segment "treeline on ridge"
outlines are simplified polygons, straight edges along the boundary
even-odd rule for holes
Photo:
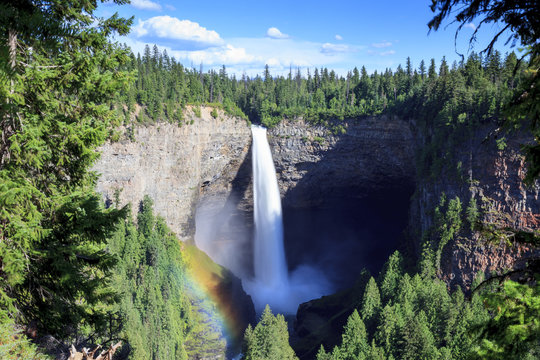
[[[351,69],[344,77],[326,68],[310,70],[291,69],[287,75],[272,75],[267,65],[263,74],[251,77],[244,74],[239,79],[235,74],[229,75],[224,65],[220,70],[204,71],[185,67],[156,46],[151,51],[148,45],[142,56],[131,54],[125,69],[137,72],[137,80],[124,89],[117,101],[128,106],[131,111],[136,103],[145,107],[147,117],[154,120],[161,119],[181,121],[182,115],[180,110],[188,104],[198,105],[207,104],[223,107],[230,114],[246,114],[250,120],[271,127],[283,119],[301,117],[317,123],[335,120],[387,113],[411,117],[437,115],[446,104],[446,115],[451,117],[461,115],[460,109],[469,111],[467,121],[484,121],[495,118],[520,82],[522,72],[526,67],[524,63],[516,69],[517,57],[513,52],[504,57],[496,50],[485,58],[473,52],[468,58],[450,65],[443,58],[438,66],[433,58],[428,65],[422,60],[416,69],[407,57],[405,67],[399,65],[395,71],[388,69],[380,73],[376,71],[369,75],[364,67]]]

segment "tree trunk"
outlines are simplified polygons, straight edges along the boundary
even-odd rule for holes
[[[17,34],[15,30],[11,29],[10,28],[8,35],[9,60],[9,64],[12,71],[15,71],[16,61],[16,56],[17,38]]]
[[[0,161],[0,168],[9,161],[10,155],[9,149],[10,145],[9,138],[15,133],[15,114],[13,114],[10,108],[11,99],[7,99],[8,111],[4,114],[2,119],[0,119],[1,128]],[[10,72],[9,76],[11,77],[9,94],[14,94],[14,82],[13,77],[16,70],[17,33],[15,30],[11,29],[8,32],[8,43],[9,59],[8,63]]]

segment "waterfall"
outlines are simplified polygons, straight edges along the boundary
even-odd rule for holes
[[[261,312],[267,303],[273,311],[286,314],[295,314],[299,303],[330,293],[331,286],[326,279],[325,274],[308,265],[301,265],[288,274],[283,243],[283,224],[281,202],[275,168],[266,135],[266,129],[259,126],[252,126],[252,153],[255,233],[253,251],[254,279],[243,279],[243,284],[247,293],[251,295],[257,312]]]
[[[255,282],[274,291],[286,291],[288,283],[287,267],[283,245],[283,228],[281,202],[274,164],[268,142],[266,129],[259,126],[251,126],[253,140],[252,148],[254,206],[255,237],[254,242],[254,260]]]

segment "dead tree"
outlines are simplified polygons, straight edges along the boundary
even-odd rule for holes
[[[100,354],[95,357],[97,352],[101,347],[99,344],[95,349],[91,351],[87,348],[83,348],[81,352],[77,352],[76,348],[72,344],[70,351],[70,356],[67,360],[112,360],[113,356],[117,349],[121,346],[121,342],[119,342],[110,346],[107,350],[103,350]]]

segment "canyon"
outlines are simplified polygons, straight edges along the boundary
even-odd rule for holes
[[[529,141],[525,135],[519,133],[509,136],[503,149],[499,148],[492,124],[480,127],[464,142],[456,146],[452,161],[448,161],[435,176],[418,176],[417,166],[424,141],[413,120],[406,120],[393,116],[383,115],[338,121],[344,131],[329,126],[313,125],[301,119],[286,119],[267,132],[283,204],[286,257],[290,272],[303,264],[315,264],[326,273],[334,291],[356,293],[359,272],[365,267],[375,276],[390,253],[399,248],[414,263],[422,250],[422,241],[431,236],[436,225],[436,211],[442,196],[448,199],[461,198],[465,218],[465,208],[473,198],[478,203],[480,223],[499,228],[511,228],[529,232],[538,231],[540,224],[539,185],[525,186],[522,182],[525,172],[524,158],[519,151],[520,145]],[[217,117],[211,114],[212,108],[202,107],[200,118],[189,106],[185,113],[186,124],[155,123],[124,128],[121,140],[103,145],[101,158],[93,170],[101,174],[96,187],[106,202],[138,205],[146,193],[154,200],[156,213],[162,216],[181,240],[196,244],[215,261],[231,270],[238,277],[252,277],[253,201],[250,128],[246,120],[229,116],[220,110]],[[477,272],[489,273],[523,266],[529,258],[540,255],[538,250],[499,239],[494,242],[483,241],[481,229],[469,229],[464,224],[458,235],[442,248],[439,275],[450,288],[461,286],[467,293]],[[332,310],[321,310],[320,300],[313,300],[299,307],[296,329],[305,339],[310,337],[309,323],[326,324],[333,315]],[[341,330],[346,316],[331,326]]]

